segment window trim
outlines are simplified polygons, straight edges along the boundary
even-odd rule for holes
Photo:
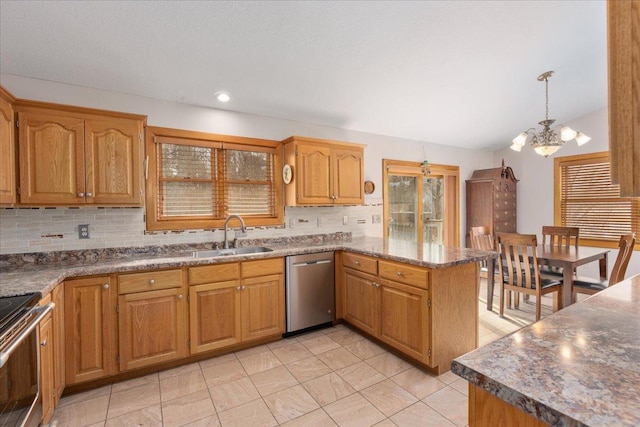
[[[146,152],[145,169],[146,193],[146,218],[145,222],[147,231],[172,231],[202,229],[221,229],[224,225],[224,218],[215,219],[196,217],[182,217],[174,219],[159,219],[157,214],[158,210],[157,190],[158,184],[156,149],[156,142],[159,138],[168,143],[179,143],[183,145],[195,145],[216,148],[245,149],[251,146],[273,154],[273,178],[275,194],[275,217],[247,216],[243,218],[247,226],[282,226],[284,222],[283,185],[281,170],[282,166],[282,145],[280,141],[207,133],[177,129],[148,126],[146,130],[145,143]]]
[[[559,226],[563,226],[562,219],[562,166],[577,163],[593,163],[606,161],[610,163],[610,156],[609,152],[596,152],[592,153],[558,157],[554,158],[554,225]],[[608,240],[602,239],[588,239],[580,236],[580,246],[586,246],[608,248],[617,248],[619,243],[619,236],[615,239]],[[640,250],[640,242],[634,246],[634,250]],[[621,199],[634,199],[629,197],[618,197]],[[637,219],[640,222],[640,213]]]

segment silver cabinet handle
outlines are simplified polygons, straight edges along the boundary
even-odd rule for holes
[[[149,281],[149,285],[153,285],[155,284],[155,280],[154,279],[150,279]]]
[[[374,283],[376,282],[373,283],[376,288],[379,288],[380,286],[380,284],[378,283]]]
[[[246,288],[247,287],[243,285],[242,287],[241,285],[242,290],[245,290]]]
[[[78,197],[84,197],[85,196],[83,192],[79,192],[81,193],[78,193]]]
[[[42,341],[40,345],[43,347],[45,347],[47,345],[47,341],[46,339]]]
[[[109,289],[109,284],[105,283],[104,285],[103,283],[103,288],[105,289]]]
[[[180,294],[177,296],[178,300],[182,300],[183,299],[183,295]]]
[[[400,271],[398,271],[397,274],[397,276],[402,276],[402,272]]]
[[[356,265],[360,265],[360,262],[357,260],[355,260],[354,263]]]
[[[241,290],[241,286],[237,286],[236,290],[237,289],[239,292]]]
[[[90,192],[87,192],[86,195],[86,197],[91,197],[94,195]]]

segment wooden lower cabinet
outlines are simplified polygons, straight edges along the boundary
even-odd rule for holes
[[[342,311],[347,322],[414,359],[428,366],[438,374],[449,371],[452,359],[477,348],[478,343],[478,311],[477,302],[479,282],[478,270],[475,263],[471,263],[444,268],[432,269],[345,252],[342,256],[342,265],[338,265],[337,286],[344,294]]]
[[[190,331],[191,353],[198,353],[226,347],[240,343],[278,335],[284,333],[284,260],[280,258],[196,267],[189,268]],[[225,281],[206,283],[206,281],[221,280]]]
[[[186,330],[187,304],[184,288],[174,288],[119,295],[118,299],[119,325],[119,363],[120,371],[124,371],[139,368],[185,357],[188,351]]]
[[[240,300],[241,312],[241,333],[243,342],[284,333],[284,278],[282,274],[245,279],[241,280],[241,296]]]
[[[429,311],[429,303],[428,291],[389,281],[381,280],[379,291],[380,330],[379,335],[380,339],[415,359],[427,364],[430,362],[428,315]]]
[[[379,332],[379,298],[376,286],[375,277],[368,274],[349,269],[345,269],[344,278],[345,305],[344,312],[345,319],[362,330],[374,336],[378,336]]]
[[[47,424],[53,413],[55,407],[54,388],[54,350],[53,327],[52,315],[47,315],[41,322],[39,327],[40,359],[40,388],[42,408],[42,423]]]
[[[241,306],[240,302],[241,298],[239,280],[194,285],[189,287],[190,312],[190,331],[191,353],[199,353],[230,346],[241,342]]]
[[[64,297],[64,286],[60,285],[55,288],[51,293],[53,301],[55,305],[52,316],[53,352],[53,380],[54,402],[56,406],[62,395],[65,385],[65,352]]]
[[[115,293],[112,288],[110,276],[99,276],[80,279],[67,280],[64,285],[64,322],[65,344],[65,383],[69,385],[105,377],[116,373],[116,334],[117,326],[115,312]]]

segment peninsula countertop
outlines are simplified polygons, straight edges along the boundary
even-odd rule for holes
[[[467,263],[480,261],[496,257],[497,253],[431,244],[418,245],[410,242],[393,241],[371,237],[356,237],[348,240],[313,243],[265,243],[274,251],[258,254],[225,256],[210,258],[194,258],[189,250],[172,253],[132,255],[115,259],[102,258],[89,261],[57,262],[6,267],[0,269],[0,296],[12,295],[29,292],[40,292],[45,295],[66,278],[95,275],[200,265],[279,257],[326,251],[346,250],[379,258],[392,260],[432,268],[445,268]]]
[[[640,275],[636,275],[578,303],[553,314],[542,320],[454,360],[451,371],[464,378],[474,385],[496,396],[509,404],[550,425],[577,426],[640,426],[640,300]]]

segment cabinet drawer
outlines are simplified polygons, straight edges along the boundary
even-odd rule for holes
[[[180,269],[157,271],[118,275],[118,294],[126,294],[144,291],[174,288],[178,288],[182,286],[182,272]]]
[[[234,263],[218,264],[194,267],[188,269],[189,284],[192,285],[219,282],[224,281],[235,280],[239,278],[239,263]]]
[[[371,274],[376,275],[378,267],[376,259],[361,255],[345,252],[343,255],[343,266],[347,267],[367,273]]]
[[[284,273],[284,258],[275,258],[273,259],[260,260],[243,262],[241,264],[241,277],[243,278],[263,276],[274,274],[280,274]]]
[[[428,289],[429,277],[429,270],[425,268],[399,263],[381,260],[379,262],[379,276],[391,280],[415,286],[426,289]]]

